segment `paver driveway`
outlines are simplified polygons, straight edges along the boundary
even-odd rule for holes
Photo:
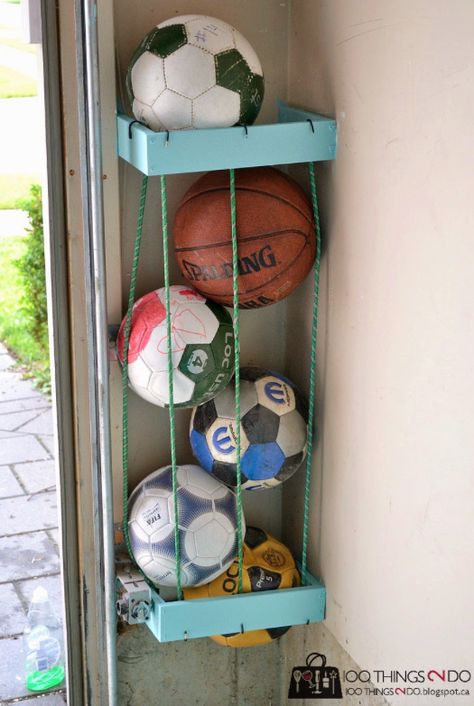
[[[14,362],[0,343],[0,603],[3,607],[0,619],[0,704],[4,705],[20,701],[21,705],[62,706],[67,702],[64,690],[46,694],[37,699],[24,687],[22,637],[28,607],[34,588],[43,584],[60,612],[62,603],[59,569],[59,560],[52,419],[50,401],[41,394],[12,367]]]

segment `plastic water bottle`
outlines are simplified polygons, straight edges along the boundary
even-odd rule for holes
[[[44,691],[53,687],[60,685],[64,678],[65,672],[63,663],[62,632],[61,622],[54,611],[45,588],[39,586],[34,591],[28,614],[28,622],[24,632],[24,644],[26,659],[25,668],[27,689],[31,691]]]

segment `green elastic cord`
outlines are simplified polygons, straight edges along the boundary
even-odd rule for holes
[[[235,395],[235,424],[236,446],[236,471],[237,485],[236,489],[237,511],[238,571],[238,593],[242,592],[243,548],[242,515],[241,459],[240,387],[240,348],[238,294],[238,258],[237,235],[236,203],[235,186],[235,171],[230,169],[230,195],[231,217],[232,254],[233,276],[233,329],[234,333]]]
[[[144,176],[142,182],[136,234],[130,280],[127,314],[124,331],[124,341],[122,371],[122,427],[123,431],[122,444],[123,493],[123,525],[122,529],[125,542],[129,554],[133,559],[133,553],[130,542],[128,526],[128,361],[129,341],[132,318],[132,312],[135,299],[136,285],[145,207],[148,181],[148,177]]]
[[[161,177],[162,234],[163,244],[164,278],[167,334],[168,366],[169,415],[170,429],[170,441],[172,476],[173,501],[175,518],[174,522],[175,556],[177,584],[177,599],[182,600],[179,523],[178,502],[177,491],[178,493],[176,453],[174,398],[173,371],[173,357],[172,334],[170,299],[169,264],[168,241],[168,219],[165,175]]]
[[[305,482],[304,509],[302,550],[301,569],[303,585],[307,583],[307,559],[309,524],[310,491],[312,462],[313,431],[315,402],[316,360],[319,290],[321,249],[321,239],[319,213],[316,186],[314,163],[308,163],[314,219],[316,234],[316,253],[314,269],[313,300],[311,338],[309,402],[307,434],[307,448]]]

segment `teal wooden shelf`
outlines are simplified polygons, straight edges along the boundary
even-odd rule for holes
[[[117,118],[118,155],[147,176],[165,175],[236,168],[291,164],[313,161],[325,161],[334,159],[336,155],[336,123],[333,119],[291,107],[281,101],[278,105],[279,120],[276,124],[239,127],[161,132],[154,132],[121,113]]]
[[[176,601],[165,601],[152,589],[152,608],[149,616],[145,623],[159,642],[165,642],[205,637],[218,634],[228,634],[268,628],[272,628],[321,622],[325,616],[325,606],[326,592],[324,586],[314,577],[307,575],[309,585],[290,589],[275,590],[240,594],[223,597]]]

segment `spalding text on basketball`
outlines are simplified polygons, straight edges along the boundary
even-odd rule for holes
[[[233,273],[232,262],[226,262],[214,265],[200,265],[183,259],[182,264],[185,270],[185,276],[191,281],[197,281],[220,280],[231,278]],[[266,269],[275,267],[277,263],[276,257],[272,249],[271,245],[265,245],[261,249],[238,259],[238,273],[242,276],[248,275]]]

